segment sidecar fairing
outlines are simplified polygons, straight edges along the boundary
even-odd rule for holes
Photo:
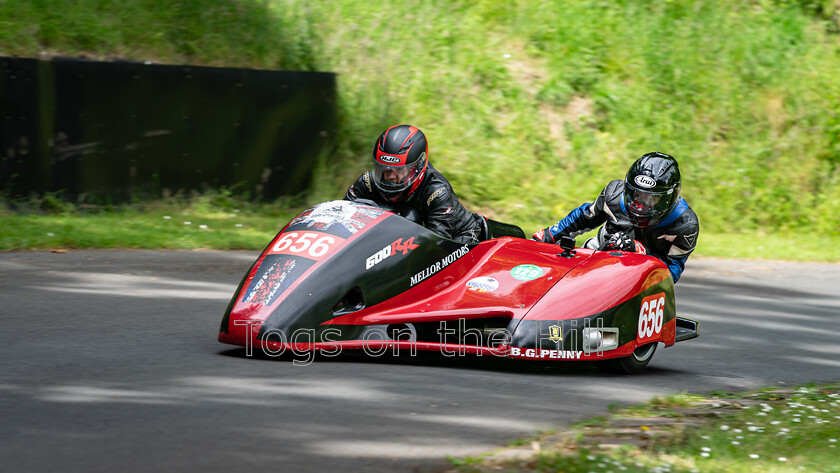
[[[697,322],[676,317],[673,281],[666,266],[657,258],[628,252],[603,252],[580,248],[571,249],[510,236],[496,236],[492,230],[510,232],[512,226],[490,225],[490,239],[474,245],[451,241],[393,213],[367,205],[346,201],[322,202],[300,214],[277,235],[251,267],[233,297],[222,320],[219,337],[220,342],[261,349],[270,354],[286,350],[318,350],[331,355],[346,349],[363,349],[375,354],[390,349],[412,354],[416,350],[434,350],[449,355],[477,354],[541,360],[590,360],[607,369],[634,373],[644,368],[659,342],[666,346],[697,336]]]

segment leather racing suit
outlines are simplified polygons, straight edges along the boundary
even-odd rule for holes
[[[373,171],[364,172],[347,190],[345,200],[365,199],[395,207],[398,213],[404,214],[398,210],[407,207],[414,209],[420,216],[411,219],[440,235],[462,243],[477,243],[482,235],[483,217],[468,211],[460,202],[448,180],[428,163],[425,176],[422,183],[409,197],[405,202],[396,203],[385,201],[373,183]]]
[[[699,218],[681,196],[674,209],[657,224],[646,228],[635,227],[626,213],[623,195],[625,185],[623,180],[614,180],[607,184],[594,203],[586,203],[575,209],[554,225],[535,234],[535,238],[542,236],[542,242],[557,243],[563,235],[574,238],[603,224],[598,232],[594,247],[598,248],[612,234],[621,231],[646,246],[647,253],[661,260],[668,266],[675,284],[683,271],[686,260],[695,248],[699,231]]]

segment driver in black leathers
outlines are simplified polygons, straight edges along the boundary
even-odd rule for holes
[[[654,151],[644,155],[631,166],[624,180],[615,180],[608,183],[594,203],[586,203],[575,209],[554,225],[539,231],[532,236],[534,240],[557,244],[563,236],[574,238],[603,224],[595,237],[588,240],[583,247],[595,249],[613,249],[646,253],[658,258],[666,264],[675,283],[683,272],[686,261],[695,248],[699,231],[699,221],[697,216],[680,195],[681,183],[677,161],[672,156]]]
[[[396,209],[397,213],[404,215],[440,235],[462,243],[477,243],[486,234],[483,217],[469,211],[460,203],[449,182],[428,161],[428,144],[422,131],[410,125],[399,125],[388,128],[378,139],[373,150],[374,170],[364,172],[347,190],[345,199],[353,201],[359,199],[370,200]]]

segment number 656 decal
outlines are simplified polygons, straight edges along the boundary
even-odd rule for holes
[[[270,250],[270,254],[294,254],[314,259],[318,259],[328,253],[344,239],[335,236],[318,232],[289,232],[280,237]]]
[[[643,299],[639,315],[638,324],[638,340],[647,339],[661,332],[663,326],[665,302],[665,293],[654,294]]]

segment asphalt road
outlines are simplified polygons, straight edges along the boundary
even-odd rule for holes
[[[204,251],[73,251],[62,254],[43,252],[0,253],[0,455],[3,470],[20,472],[179,471],[228,472],[255,468],[283,472],[396,472],[433,471],[448,464],[444,457],[477,454],[542,429],[560,428],[580,419],[605,414],[609,405],[641,402],[658,395],[682,392],[736,391],[799,383],[840,381],[840,265],[729,261],[693,258],[677,288],[678,314],[701,321],[701,337],[658,352],[646,373],[636,376],[605,375],[584,364],[557,365],[546,362],[512,362],[484,357],[319,358],[308,364],[295,364],[291,358],[248,358],[242,350],[216,342],[219,323],[230,296],[257,253]]]

